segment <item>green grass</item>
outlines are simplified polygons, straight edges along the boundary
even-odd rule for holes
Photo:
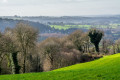
[[[53,28],[54,27],[56,29],[63,30],[61,29],[66,30],[72,28],[84,28],[88,29],[92,26],[90,25],[51,25],[49,26]]]
[[[93,27],[100,28],[98,27],[103,28],[109,28],[107,27],[115,29],[116,28],[120,25],[120,24],[111,24],[109,25],[93,25],[95,26],[91,25],[51,25],[49,26],[56,29],[63,30],[61,29],[66,30],[72,28],[80,28],[89,29]]]
[[[18,75],[4,75],[0,76],[0,80],[120,80],[120,54],[114,54],[116,55],[105,56],[102,58],[94,61],[83,63],[78,64],[63,68],[55,70],[49,72],[35,73],[22,74]]]

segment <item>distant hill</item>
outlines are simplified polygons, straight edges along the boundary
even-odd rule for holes
[[[102,29],[105,33],[105,38],[112,39],[112,40],[116,40],[120,38],[120,15],[112,15],[106,16],[106,15],[104,16],[84,16],[86,17],[80,16],[67,16],[57,17],[41,16],[27,16],[23,17],[17,16],[5,16],[1,17],[0,22],[0,30],[4,31],[3,30],[7,27],[5,26],[10,27],[11,27],[11,28],[15,26],[18,22],[22,22],[27,23],[32,26],[38,28],[36,29],[40,30],[40,34],[41,38],[40,40],[43,40],[49,37],[57,37],[55,36],[61,37],[58,35],[66,35],[71,33],[74,32],[74,31],[79,29],[84,31],[85,32],[89,30],[89,29],[94,27],[100,29]],[[47,32],[47,37],[46,35]],[[49,32],[49,36],[48,34]],[[54,32],[54,36],[53,34]]]
[[[21,16],[23,17],[19,16],[3,16],[2,18],[16,19],[21,20],[27,20],[35,22],[37,22],[45,24],[50,24],[51,23],[52,24],[57,23],[72,24],[84,24],[82,25],[87,24],[94,25],[92,24],[97,25],[102,25],[100,24],[105,25],[117,23],[118,24],[119,23],[120,25],[120,15],[100,15],[98,16],[63,16],[59,17],[51,16]]]
[[[8,19],[4,19],[0,18],[0,30],[3,30],[1,31],[5,30],[6,27],[14,28],[15,27],[17,23],[22,22],[26,23],[24,24],[29,24],[29,25],[34,27],[40,30],[40,33],[45,33],[46,31],[46,29],[51,31],[52,29],[47,25],[42,24],[40,23],[28,21],[26,20],[27,21],[23,20],[18,20]]]
[[[0,80],[21,80],[19,79],[24,80],[119,80],[120,78],[120,54],[114,54],[116,55],[105,56],[102,58],[94,61],[83,63],[78,64],[71,66],[63,68],[48,72],[34,73],[23,74],[17,75],[6,75],[0,76]]]
[[[51,36],[55,37],[54,36],[56,37],[57,35],[59,38],[60,35],[69,34],[78,29],[79,28],[74,28],[65,30],[61,30],[53,28],[48,25],[37,22],[34,22],[26,20],[10,19],[3,18],[5,19],[0,18],[0,31],[4,32],[2,31],[6,30],[4,29],[8,27],[10,28],[14,28],[15,27],[17,23],[22,22],[26,23],[24,24],[29,24],[31,26],[37,28],[40,32],[40,40],[43,40],[49,37],[53,37]],[[43,35],[47,33],[48,34],[49,32],[49,35],[48,36],[44,35],[46,36]],[[53,34],[54,32],[54,35]]]
[[[59,23],[70,24],[84,24],[82,25],[87,24],[94,25],[92,24],[96,25],[94,24],[98,25],[102,25],[100,24],[105,25],[116,23],[120,23],[119,19],[120,21],[120,17],[118,16],[104,17],[82,17],[78,16],[74,17],[67,16],[69,17],[65,16],[67,17],[63,16],[65,17],[24,17],[22,18],[26,20],[37,21],[43,23],[48,23],[46,24],[53,23],[51,24],[55,23]]]
[[[77,28],[74,28],[66,30],[61,30],[53,28],[52,28],[48,25],[37,22],[27,21],[29,20],[24,20],[10,19],[4,19],[0,18],[0,30],[3,30],[1,31],[5,30],[6,27],[14,28],[15,27],[17,23],[22,22],[26,23],[24,24],[29,24],[29,25],[38,29],[38,31],[39,29],[41,34],[44,33],[59,33],[68,34],[74,31],[75,30],[77,30]]]
[[[37,28],[40,32],[40,34],[49,33],[51,33],[57,30],[54,30],[54,28],[52,28],[47,25],[36,22],[29,21],[25,20],[18,20],[8,19],[4,19],[0,18],[0,31],[4,32],[2,31],[6,30],[4,29],[8,27],[10,28],[14,28],[15,27],[17,23],[21,22],[25,22],[23,23],[28,24],[33,27]],[[40,37],[39,41],[40,39],[40,41],[45,39],[48,37],[41,36],[43,37]]]

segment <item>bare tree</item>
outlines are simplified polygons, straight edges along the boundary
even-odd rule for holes
[[[2,37],[0,39],[0,45],[1,49],[0,47],[0,53],[5,53],[3,54],[9,56],[9,60],[12,72],[12,74],[18,74],[20,69],[20,66],[18,65],[17,56],[18,50],[17,52],[16,45],[15,46],[14,42],[10,36],[9,37],[7,33],[7,35],[6,34],[2,35]],[[1,58],[1,60],[2,60],[2,59]]]
[[[48,61],[49,59],[51,66],[52,67],[50,67],[52,71],[53,67],[53,66],[56,54],[59,53],[60,49],[60,43],[58,41],[60,40],[56,38],[49,38],[47,39],[41,43],[40,43],[39,47],[41,52],[41,55],[42,53],[44,57],[45,55],[45,59],[46,57]]]
[[[39,30],[35,29],[29,25],[27,24],[22,23],[18,23],[14,29],[13,30],[15,38],[19,48],[20,52],[24,55],[23,58],[24,58],[23,63],[23,73],[27,72],[26,71],[26,59],[27,55],[29,52],[29,50],[33,48],[36,44],[37,39],[38,35],[38,31]]]
[[[84,42],[82,41],[84,40],[82,36],[84,36],[84,33],[80,30],[78,30],[74,32],[68,36],[68,39],[71,40],[79,51],[84,52],[83,49]]]
[[[117,53],[120,53],[120,39],[119,39],[115,41],[116,49]]]
[[[109,49],[110,51],[109,47],[110,49],[110,45],[111,47],[113,42],[111,40],[107,39],[103,39],[102,42],[102,52],[106,54],[109,53]]]

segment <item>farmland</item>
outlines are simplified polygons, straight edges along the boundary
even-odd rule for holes
[[[66,30],[72,28],[77,28],[82,29],[80,28],[84,29],[97,28],[103,28],[101,29],[105,28],[109,28],[116,29],[119,25],[120,27],[120,24],[111,24],[107,25],[50,25],[51,28],[53,28],[61,30],[63,30],[61,29]]]

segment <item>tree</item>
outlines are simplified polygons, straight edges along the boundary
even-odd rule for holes
[[[78,30],[72,33],[68,36],[68,39],[73,42],[73,43],[79,51],[83,52],[83,44],[84,46],[83,39],[84,33],[80,30]]]
[[[114,42],[108,39],[104,39],[103,37],[102,44],[102,52],[106,54],[109,53],[110,49],[110,46],[114,45],[112,43]]]
[[[17,56],[18,51],[16,49],[16,45],[15,45],[13,40],[12,40],[10,36],[4,35],[3,34],[1,38],[0,36],[0,45],[1,49],[0,47],[0,53],[5,53],[3,54],[9,56],[9,60],[12,72],[12,74],[18,74],[20,69],[20,66],[18,65]],[[2,59],[1,58],[1,60],[2,60]]]
[[[48,60],[49,60],[51,65],[50,70],[53,70],[54,62],[55,62],[56,54],[57,56],[60,51],[60,43],[58,38],[49,38],[45,40],[39,44],[40,53]]]
[[[120,39],[119,39],[115,41],[116,49],[117,53],[120,53]]]
[[[0,50],[0,74],[1,72],[1,65],[4,55]],[[0,39],[2,37],[2,33],[0,31]],[[1,47],[1,46],[0,45],[0,47]]]
[[[27,55],[32,48],[34,48],[35,44],[36,45],[38,34],[38,30],[34,28],[27,24],[22,23],[18,23],[14,29],[13,30],[14,35],[17,43],[19,45],[18,48],[19,46],[19,51],[24,55],[23,60],[23,73],[27,72],[26,71],[26,59]]]
[[[99,44],[101,40],[104,35],[103,31],[96,29],[90,29],[89,33],[88,34],[88,35],[90,38],[91,43],[93,43],[95,47],[97,53],[98,51],[99,53]]]

